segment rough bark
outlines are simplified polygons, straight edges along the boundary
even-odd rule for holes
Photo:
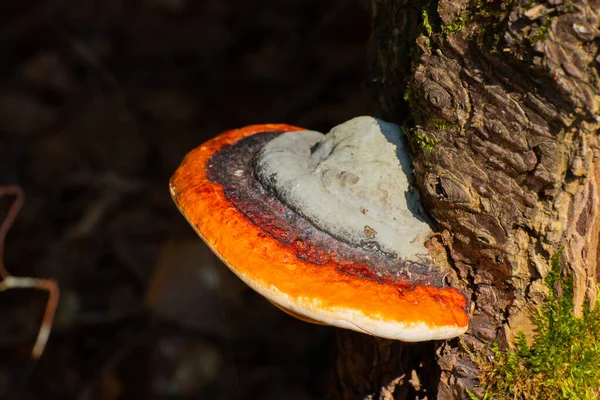
[[[404,125],[413,143],[416,183],[430,216],[451,239],[447,243],[449,261],[459,278],[452,283],[470,296],[474,306],[469,331],[462,338],[429,346],[375,342],[376,351],[369,347],[370,339],[343,334],[339,341],[341,366],[338,370],[341,388],[375,398],[417,398],[466,399],[466,387],[477,393],[477,368],[465,353],[465,345],[480,349],[494,340],[509,347],[516,332],[523,331],[529,336],[533,335],[531,317],[548,292],[543,279],[550,270],[550,256],[562,249],[562,266],[574,275],[574,312],[579,316],[586,301],[594,305],[599,277],[600,171],[598,132],[600,125],[600,0],[563,1],[555,0],[532,2],[472,0],[441,0],[437,2],[372,0],[373,31],[373,92],[384,118]],[[437,360],[437,367],[417,371],[431,359]],[[411,384],[410,373],[417,373],[419,385]],[[372,365],[366,373],[359,365]],[[391,353],[382,364],[383,353]]]

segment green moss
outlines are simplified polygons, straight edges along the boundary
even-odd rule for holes
[[[543,18],[543,24],[535,29],[533,31],[529,36],[528,39],[532,46],[539,42],[546,40],[551,23],[554,18],[560,14],[557,12],[553,12]]]
[[[503,352],[497,343],[492,344],[491,351],[493,358],[487,357],[486,352],[471,352],[470,356],[480,369],[480,385],[486,388],[483,399],[568,399],[597,400],[600,393],[600,301],[593,310],[586,306],[582,318],[576,318],[573,313],[573,274],[564,275],[560,261],[562,252],[558,251],[551,257],[552,269],[545,281],[551,293],[534,320],[538,333],[530,346],[522,332],[517,335],[514,348]],[[563,293],[559,297],[554,294],[555,290]],[[472,394],[468,394],[473,400],[478,398]]]
[[[544,24],[536,30],[535,31],[534,33],[529,39],[532,44],[534,44],[541,41],[544,41],[547,37],[548,32],[550,24],[552,18],[547,18]]]
[[[417,134],[416,137],[416,141],[419,146],[423,149],[427,151],[431,151],[439,142],[435,140],[425,136],[421,134]]]
[[[565,13],[575,13],[576,11],[576,9],[572,1],[569,1],[565,3],[564,10]]]
[[[471,19],[472,19],[470,14],[466,14],[468,15],[462,15],[457,18],[457,19],[446,25],[442,25],[442,32],[445,34],[449,34],[462,30]]]
[[[485,37],[487,33],[506,20],[513,8],[519,4],[519,0],[507,0],[503,1],[491,0],[476,0],[471,3],[470,7],[453,21],[445,25],[441,25],[441,32],[447,35],[464,29],[467,24],[474,21],[479,22],[480,27],[477,31],[479,37]],[[425,31],[424,35],[430,38],[435,34],[435,26],[431,22],[432,14],[438,10],[430,3],[422,10],[423,26]]]
[[[409,140],[422,149],[427,151],[431,151],[439,142],[429,137],[424,135],[416,128],[409,128],[407,131],[405,127],[404,129],[409,133]]]
[[[424,31],[426,37],[431,37],[433,33],[433,28],[430,22],[430,18],[429,16],[430,12],[429,10],[431,7],[431,3],[428,3],[422,10],[421,14],[422,20],[422,24],[421,24]]]
[[[428,125],[429,124],[436,129],[440,130],[444,130],[448,128],[453,127],[459,126],[458,123],[454,122],[450,122],[442,119],[432,119],[428,121]]]
[[[465,23],[474,21],[478,22],[479,27],[476,31],[477,37],[477,42],[479,46],[491,52],[495,52],[500,42],[500,36],[492,32],[497,31],[497,27],[505,22],[513,8],[519,4],[519,0],[508,0],[504,1],[486,0],[476,0],[469,9],[465,17]],[[485,39],[492,33],[491,39]]]
[[[543,22],[540,26],[534,27],[531,33],[528,37],[528,39],[531,45],[535,45],[537,42],[541,42],[546,40],[552,22],[556,17],[561,15],[576,12],[572,2],[569,1],[564,4],[562,8],[558,7],[554,9],[546,15],[541,18]]]
[[[514,6],[518,4],[518,0],[500,1],[501,2],[490,0],[479,0],[474,2],[472,7],[469,10],[468,17],[470,20],[475,19],[484,19],[493,20],[490,22],[498,23],[504,21]]]
[[[432,18],[436,12],[437,2],[433,1],[429,1],[421,10],[421,33],[426,39],[424,45],[428,50],[432,50],[432,41],[434,33],[434,27],[432,22],[433,18]]]

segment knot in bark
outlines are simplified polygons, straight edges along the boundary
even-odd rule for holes
[[[472,201],[472,196],[468,188],[459,181],[461,180],[447,174],[439,176],[440,175],[429,173],[431,174],[427,174],[424,187],[427,195],[442,201],[458,204],[470,204]]]
[[[452,103],[452,98],[450,94],[442,87],[438,84],[432,81],[426,81],[423,86],[423,91],[425,98],[432,106],[441,111],[442,110],[450,108]]]

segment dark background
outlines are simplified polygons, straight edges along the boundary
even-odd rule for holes
[[[47,399],[307,399],[323,397],[327,392],[333,354],[332,329],[309,325],[289,317],[246,288],[211,255],[177,211],[168,194],[168,179],[186,152],[224,130],[257,123],[282,122],[322,131],[355,116],[369,113],[367,41],[370,32],[367,2],[340,0],[129,0],[25,0],[1,2],[0,32],[0,184],[19,184],[26,192],[26,203],[7,239],[5,263],[13,275],[57,278],[61,289],[61,300],[48,346],[33,372],[29,356],[47,296],[31,289],[0,292],[0,398]],[[4,216],[11,199],[0,199],[0,216]]]

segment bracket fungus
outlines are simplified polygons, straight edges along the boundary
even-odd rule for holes
[[[205,143],[188,154],[171,179],[170,192],[179,209],[200,236],[231,270],[252,288],[283,310],[303,320],[345,328],[381,337],[410,342],[452,338],[465,332],[468,326],[467,299],[460,291],[444,285],[443,273],[428,254],[425,242],[433,233],[421,208],[417,191],[410,187],[411,161],[400,127],[369,117],[357,117],[332,129],[327,135],[287,125],[275,124],[256,125],[226,132]]]

